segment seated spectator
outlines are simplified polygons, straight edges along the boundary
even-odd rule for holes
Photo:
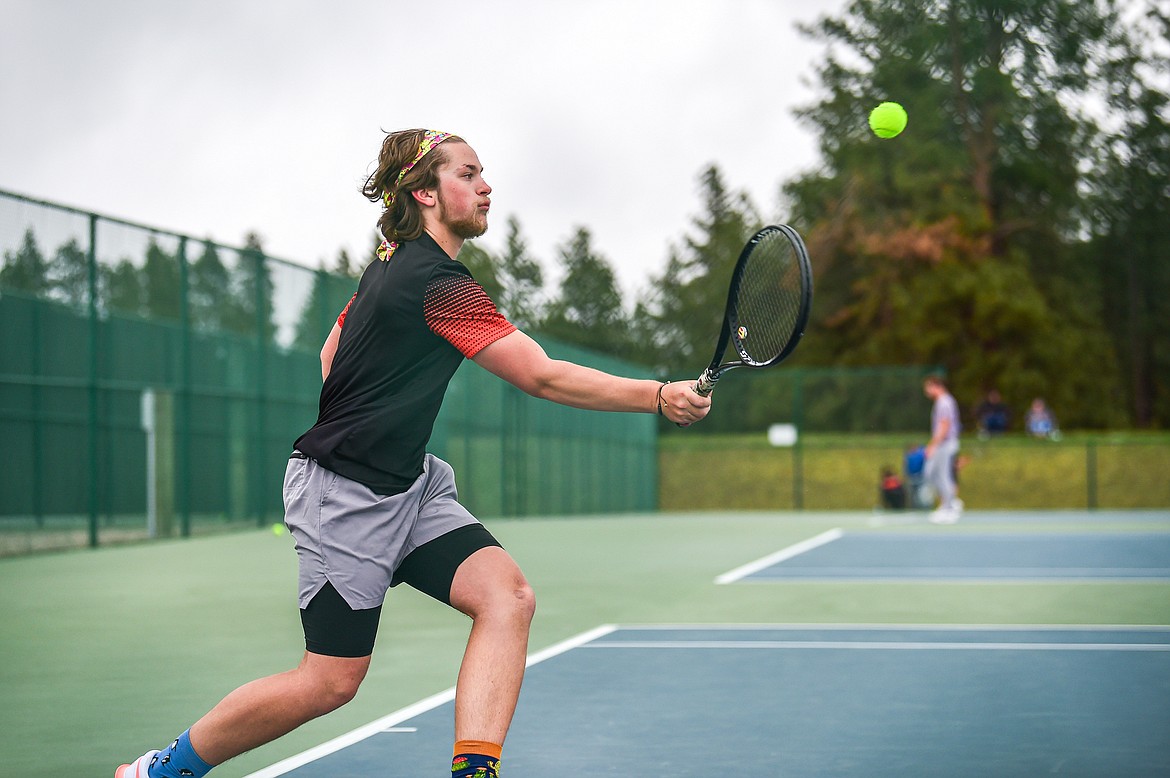
[[[1003,433],[1007,430],[1010,416],[1010,410],[996,389],[991,389],[984,400],[977,406],[975,414],[977,421],[978,434],[981,439],[986,439],[991,436]]]
[[[880,489],[883,508],[890,510],[904,510],[906,506],[906,495],[903,483],[890,467],[886,466],[881,470]]]
[[[1025,419],[1025,428],[1028,434],[1037,438],[1058,439],[1060,435],[1055,418],[1042,398],[1035,398],[1032,403]]]

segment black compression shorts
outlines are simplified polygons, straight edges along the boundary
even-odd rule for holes
[[[327,582],[300,613],[308,652],[322,655],[341,657],[365,657],[372,653],[378,628],[381,606],[359,610],[351,609],[332,584]],[[391,585],[406,584],[450,606],[450,590],[457,569],[472,554],[483,548],[501,545],[482,524],[477,523],[458,528],[422,545],[409,554],[395,572]]]

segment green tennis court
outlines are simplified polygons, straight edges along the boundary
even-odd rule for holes
[[[908,688],[909,700],[947,692],[951,678],[962,680],[964,695],[1001,692],[990,710],[1032,722],[1041,733],[1065,720],[1100,728],[1102,741],[1142,759],[1165,758],[1166,745],[1129,719],[1115,717],[1104,704],[1122,681],[1153,695],[1138,707],[1150,727],[1166,719],[1166,651],[1118,649],[1116,644],[1166,643],[1163,628],[1170,624],[1170,583],[1163,580],[1080,579],[1076,580],[783,580],[754,585],[719,585],[714,579],[728,571],[831,530],[882,537],[921,535],[921,526],[874,526],[872,513],[711,513],[490,521],[490,526],[521,564],[537,592],[538,608],[531,644],[534,654],[605,624],[643,625],[654,637],[622,631],[605,636],[605,645],[628,638],[656,645],[644,648],[601,646],[571,650],[534,666],[505,755],[510,774],[525,775],[563,735],[538,732],[542,698],[589,696],[596,705],[620,706],[632,693],[653,708],[674,710],[705,735],[686,742],[707,755],[675,774],[709,775],[715,764],[759,732],[747,719],[725,718],[717,728],[703,712],[715,700],[729,710],[758,696],[761,677],[792,691],[755,719],[800,718],[808,738],[820,731],[844,759],[875,759],[905,746],[925,719],[922,709],[881,703],[882,690],[865,688],[873,656],[887,656],[906,683],[914,679],[903,663],[929,655],[934,669]],[[238,684],[291,667],[302,653],[299,623],[294,605],[295,561],[289,538],[258,532],[0,560],[1,680],[6,705],[0,707],[0,772],[25,776],[106,775],[120,762],[170,739]],[[452,686],[469,625],[465,618],[400,587],[390,597],[368,681],[352,704],[217,769],[216,776],[249,776],[440,694]],[[953,527],[930,527],[929,534],[940,539],[985,535],[1059,539],[1063,536],[1135,537],[1170,532],[1170,512],[978,514]],[[624,762],[626,754],[657,749],[666,728],[617,728],[630,738],[618,744],[589,712],[562,725],[612,757],[612,774],[639,774],[644,762]],[[1093,635],[1099,650],[889,649],[874,644],[921,643],[923,626],[943,629],[925,643],[953,643],[957,634],[982,645],[1012,642],[1013,636],[1060,646],[1070,644],[1068,626]],[[794,625],[807,625],[816,648],[744,648],[723,629],[706,635],[693,630],[721,624],[762,625],[768,645],[792,643]],[[627,689],[643,661],[708,678],[701,689],[684,684],[668,699],[659,688]],[[959,750],[938,750],[931,764],[959,765],[1000,745],[984,731]],[[1004,691],[1004,679],[1033,678],[1038,688],[1065,689],[1054,697]],[[895,631],[856,633],[870,650],[831,648],[853,624]],[[808,715],[809,693],[830,688],[823,728]],[[422,749],[437,772],[449,756],[448,735],[436,754]],[[1044,753],[1077,756],[1072,742],[1056,739]],[[994,666],[964,679],[967,656]],[[441,705],[432,710],[440,736],[451,720]],[[840,721],[865,722],[866,736],[841,730]],[[812,665],[794,674],[783,665],[793,656]],[[1072,694],[1086,672],[1102,683]],[[395,756],[386,756],[377,774],[393,775]],[[1140,737],[1148,744],[1144,756],[1131,748]],[[1044,674],[1070,662],[1055,681]]]

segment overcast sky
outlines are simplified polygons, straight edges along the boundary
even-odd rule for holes
[[[155,0],[0,0],[0,188],[236,246],[248,231],[258,231],[269,254],[313,266],[333,261],[342,246],[359,256],[368,248],[379,211],[358,193],[386,130],[423,126],[460,133],[477,150],[494,193],[490,230],[481,240],[492,251],[502,246],[505,218],[517,216],[532,253],[552,271],[557,247],[580,225],[592,230],[595,249],[612,264],[627,295],[664,268],[669,245],[678,241],[699,211],[697,176],[710,162],[720,165],[730,186],[747,190],[766,215],[776,215],[778,184],[817,164],[816,138],[792,119],[792,108],[811,101],[813,68],[824,48],[798,34],[795,25],[841,9],[845,0],[502,0],[408,3],[391,0],[202,0],[188,4]]]

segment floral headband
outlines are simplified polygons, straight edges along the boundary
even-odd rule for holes
[[[383,194],[383,198],[386,208],[390,208],[393,204],[399,187],[406,174],[429,152],[435,147],[452,136],[454,134],[432,130],[425,130],[418,151],[412,161],[401,169],[393,186]]]
[[[392,206],[401,183],[406,174],[428,153],[439,144],[453,136],[453,134],[432,130],[425,130],[419,149],[414,158],[401,169],[393,186],[383,194],[383,200],[387,210]],[[377,251],[378,258],[382,261],[389,261],[399,246],[397,242],[383,240]]]

